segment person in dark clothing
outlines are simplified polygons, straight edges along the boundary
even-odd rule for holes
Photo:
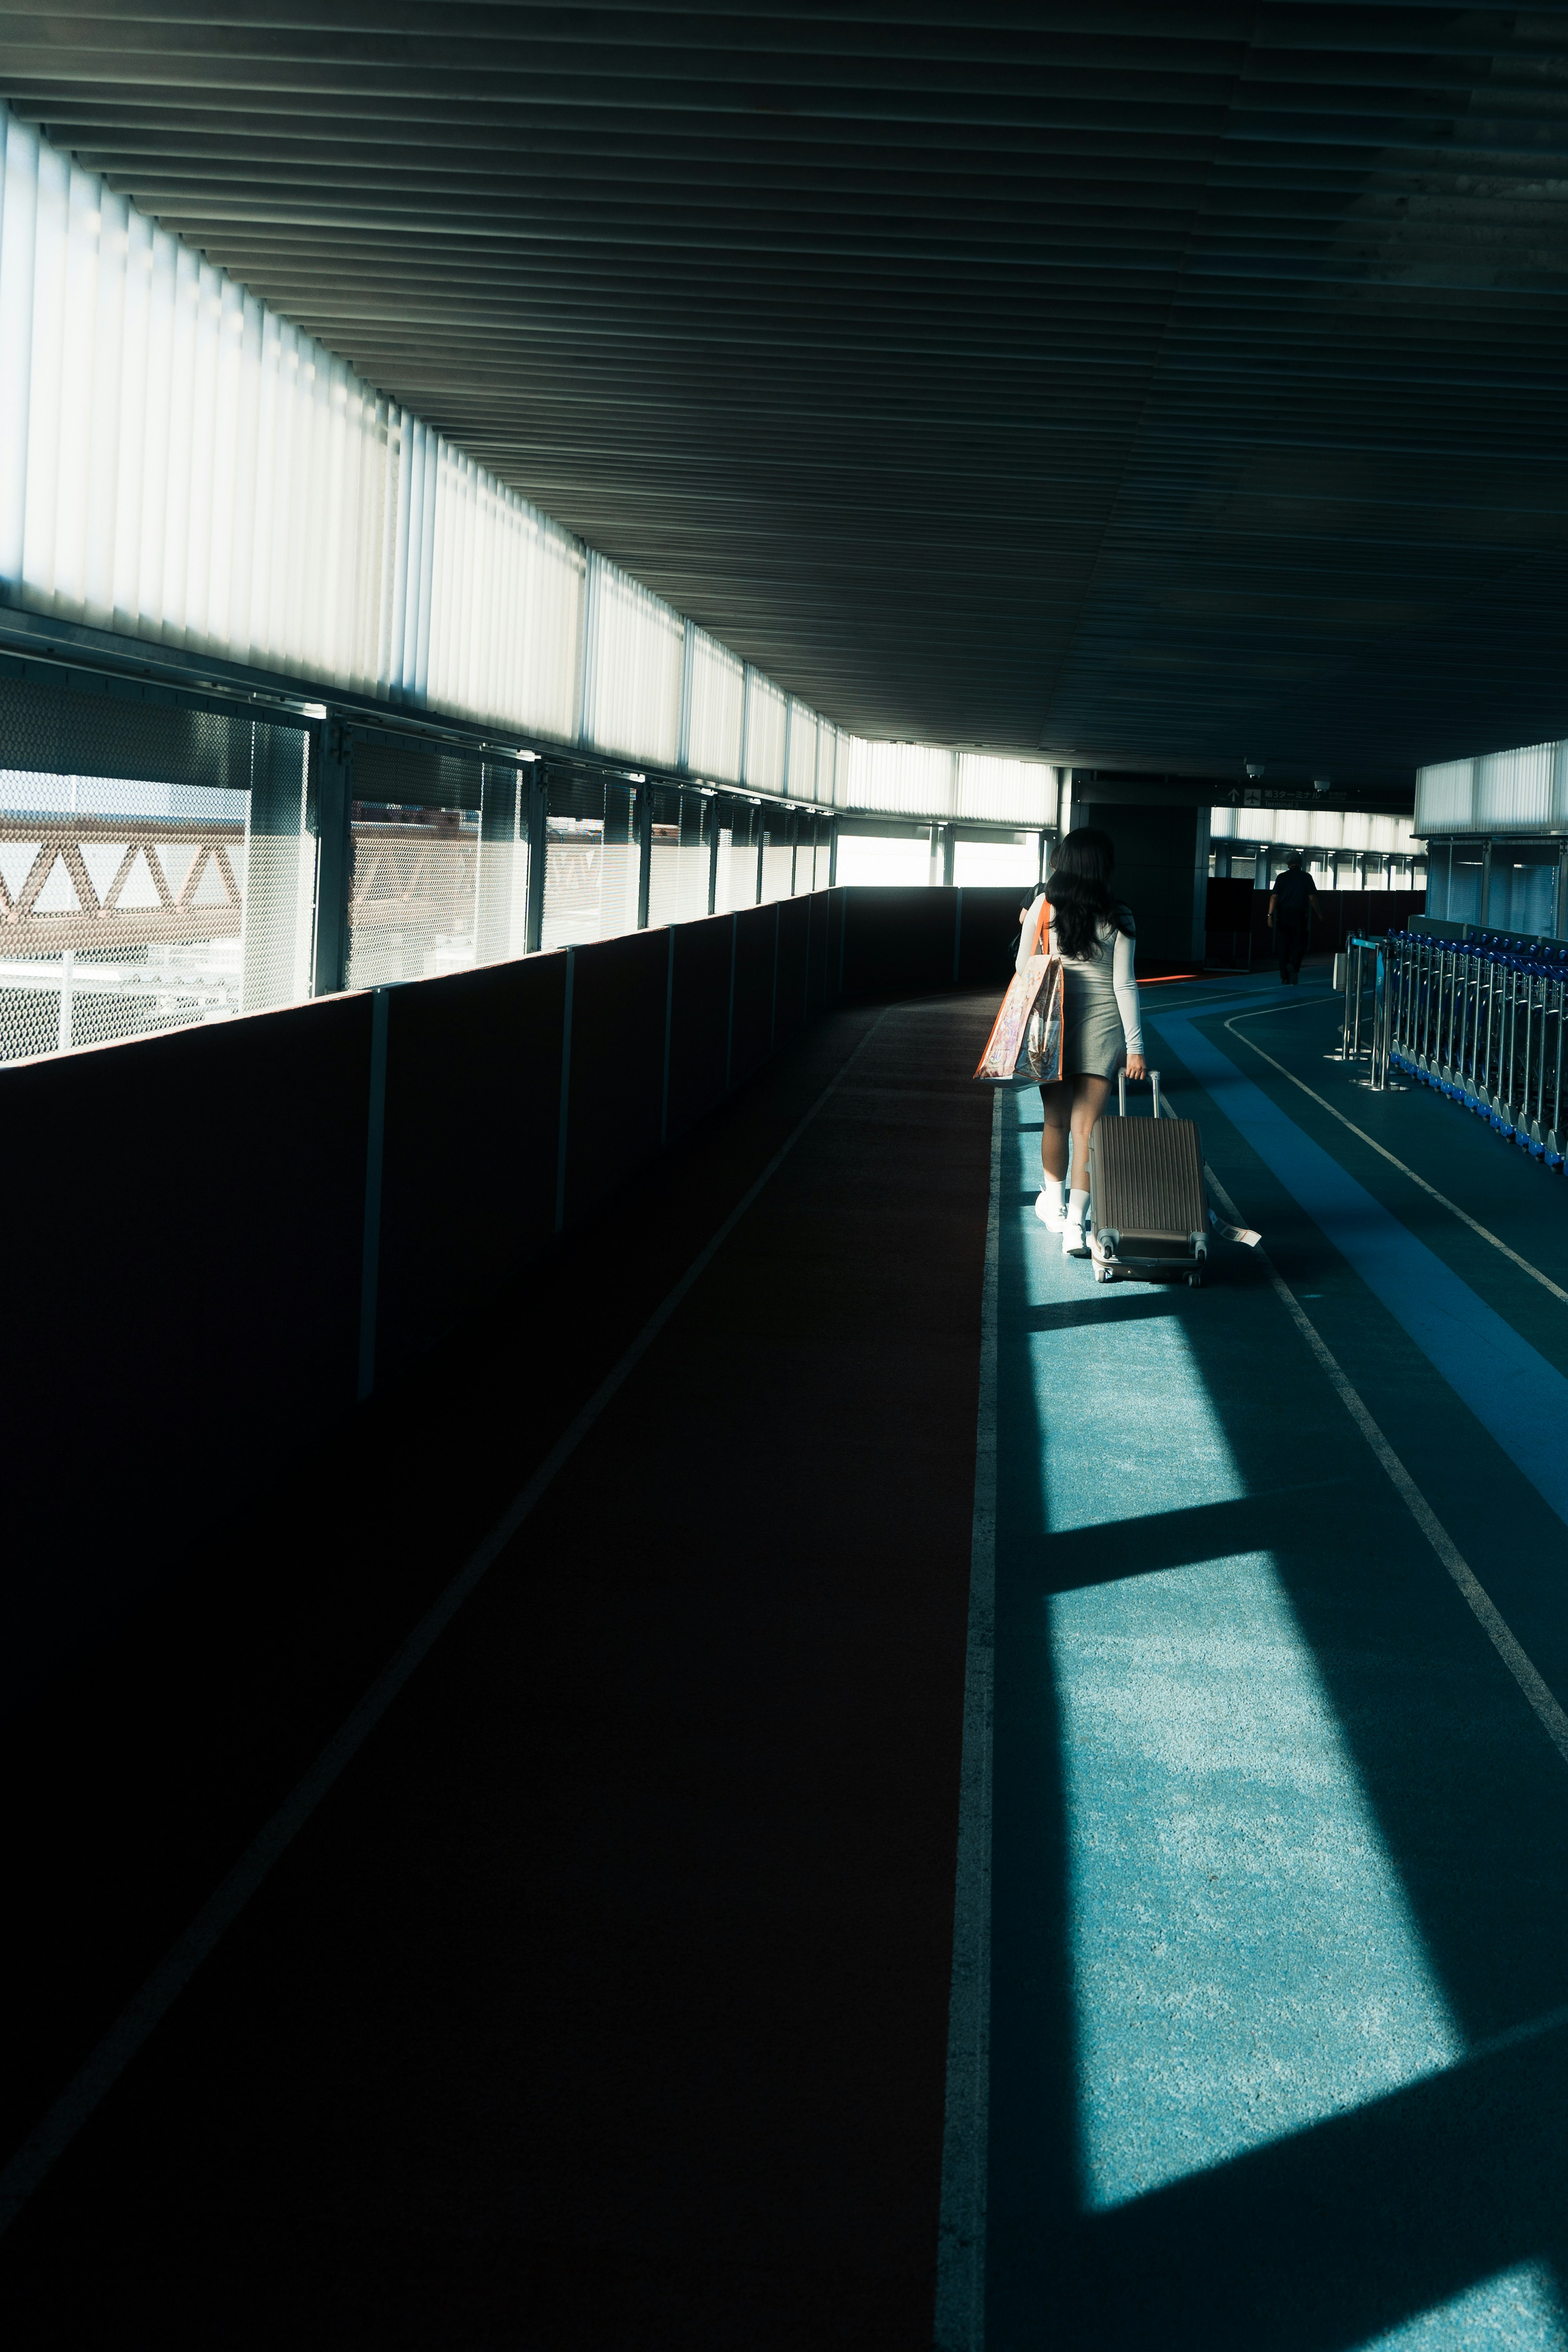
[[[1308,943],[1317,893],[1312,877],[1303,870],[1300,853],[1293,850],[1289,856],[1286,870],[1277,877],[1268,904],[1268,920],[1272,927],[1281,983],[1299,984],[1300,964]]]

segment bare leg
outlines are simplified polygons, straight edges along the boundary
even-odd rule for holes
[[[1070,1113],[1072,1189],[1087,1192],[1089,1185],[1088,1163],[1090,1137],[1109,1096],[1110,1081],[1100,1076],[1075,1074],[1068,1082],[1072,1097]]]
[[[1072,1081],[1042,1084],[1040,1088],[1044,1120],[1041,1136],[1041,1158],[1043,1173],[1047,1181],[1064,1181],[1068,1170],[1069,1122],[1072,1109]]]

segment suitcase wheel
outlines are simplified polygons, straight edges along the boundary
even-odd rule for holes
[[[1186,1278],[1190,1287],[1195,1288],[1202,1287],[1203,1277],[1201,1272],[1194,1271],[1188,1274]]]

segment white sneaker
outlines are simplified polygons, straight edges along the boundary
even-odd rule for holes
[[[1070,1209],[1064,1214],[1062,1244],[1064,1255],[1084,1257],[1090,1254],[1087,1225],[1087,1211],[1072,1213]]]
[[[1066,1203],[1062,1186],[1059,1182],[1054,1183],[1047,1180],[1037,1197],[1034,1213],[1050,1232],[1060,1232],[1063,1227],[1066,1212]]]

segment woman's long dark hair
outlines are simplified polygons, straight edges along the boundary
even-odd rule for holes
[[[1101,923],[1108,923],[1120,932],[1131,933],[1131,924],[1126,909],[1112,898],[1109,887],[1115,862],[1114,846],[1108,834],[1097,828],[1087,826],[1071,830],[1058,843],[1046,887],[1055,920],[1059,951],[1067,957],[1081,961],[1096,953]]]

